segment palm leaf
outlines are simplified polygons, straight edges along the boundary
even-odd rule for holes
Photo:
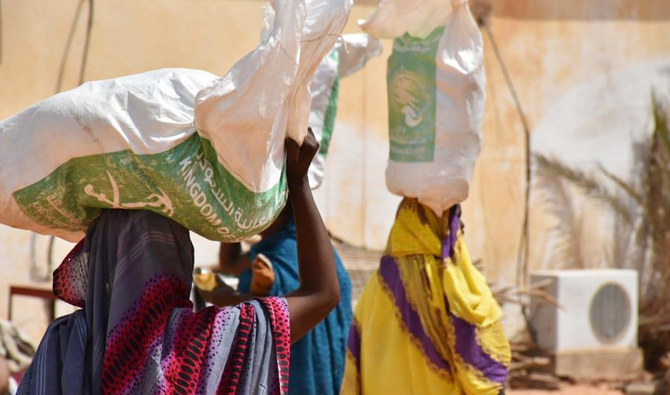
[[[654,124],[654,134],[658,136],[664,144],[666,152],[670,153],[670,130],[668,127],[668,117],[666,107],[661,100],[657,98],[653,93],[652,96],[652,108]]]
[[[598,170],[602,173],[613,182],[629,195],[640,207],[644,207],[645,204],[644,199],[635,189],[634,187],[619,177],[615,175],[607,170],[600,164],[598,164]]]
[[[583,266],[582,254],[580,241],[581,221],[578,220],[578,215],[574,210],[574,206],[571,198],[562,181],[556,177],[537,177],[536,181],[539,187],[544,191],[543,198],[549,212],[553,216],[558,219],[557,223],[551,230],[554,239],[556,243],[552,249],[551,253],[553,259],[561,262],[560,266],[555,269]]]
[[[555,158],[551,158],[537,153],[533,155],[535,163],[537,164],[536,170],[539,177],[557,177],[568,182],[579,189],[586,195],[599,201],[607,205],[619,217],[628,225],[633,225],[634,219],[630,205],[626,203],[625,199],[619,194],[614,193],[607,188],[594,174],[572,168]]]

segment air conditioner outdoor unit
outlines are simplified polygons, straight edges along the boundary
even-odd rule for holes
[[[560,375],[596,378],[617,376],[641,369],[643,356],[637,346],[638,276],[635,270],[596,269],[595,270],[564,270],[535,272],[531,274],[531,283],[546,282],[550,284],[543,288],[559,303],[560,308],[536,298],[532,299],[530,323],[539,346],[553,356],[553,364],[554,372]]]
[[[567,270],[534,272],[531,276],[531,283],[551,280],[551,284],[544,288],[557,301],[561,309],[535,298],[531,304],[531,321],[538,344],[543,349],[559,351],[608,347],[637,347],[637,304],[638,300],[637,279],[637,272],[633,270]]]

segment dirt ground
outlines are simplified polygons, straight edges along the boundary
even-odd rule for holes
[[[618,390],[612,389],[607,385],[590,385],[577,384],[573,385],[564,385],[561,389],[556,391],[550,390],[533,390],[523,389],[515,390],[511,389],[506,391],[506,395],[586,395],[620,395],[624,393]]]

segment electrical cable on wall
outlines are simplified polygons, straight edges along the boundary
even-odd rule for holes
[[[508,88],[512,97],[524,131],[525,172],[524,209],[523,214],[521,235],[517,255],[517,262],[516,285],[520,288],[527,284],[528,278],[529,250],[529,213],[531,181],[530,131],[525,113],[522,106],[513,83],[494,36],[485,18],[480,18],[479,22],[488,37],[504,76]],[[524,306],[523,311],[526,317],[526,310]]]
[[[91,34],[93,26],[94,14],[94,0],[88,0],[89,8],[87,28],[86,32],[84,50],[82,58],[79,81],[79,85],[83,84],[85,79],[85,75],[88,59],[88,55],[90,46]]]
[[[92,27],[93,29],[94,5],[94,0],[81,0],[78,5],[72,25],[68,35],[65,48],[61,62],[57,79],[56,88],[56,93],[61,92],[65,72],[65,68],[78,23],[82,12],[84,2],[88,2],[89,6],[88,21],[85,35],[85,39],[78,83],[80,85],[84,82],[88,59],[88,54],[90,46]],[[34,233],[31,243],[31,268],[32,277],[40,277],[40,281],[46,281],[53,269],[53,254],[54,250],[55,236],[50,236],[47,249],[47,262],[48,268],[46,278],[42,278],[36,274],[36,265],[34,249],[36,246]],[[0,43],[1,43],[2,36],[0,34]],[[0,7],[0,18],[2,16]],[[0,22],[0,33],[2,26]],[[0,52],[2,48],[0,45]]]
[[[72,24],[66,41],[66,45],[62,56],[58,74],[56,86],[55,93],[58,93],[62,91],[62,87],[65,71],[67,61],[72,45],[77,26],[82,13],[84,2],[87,0],[80,0],[78,4]]]

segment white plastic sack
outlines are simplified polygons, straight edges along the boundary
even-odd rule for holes
[[[364,67],[368,60],[382,53],[382,45],[379,39],[371,38],[365,33],[343,35],[337,42],[329,55],[324,58],[318,68],[310,86],[311,94],[311,109],[309,119],[309,123],[320,146],[319,151],[310,165],[308,176],[311,188],[315,189],[320,186],[325,175],[325,160],[334,129],[339,93],[339,81]]]
[[[481,34],[466,2],[451,1],[453,7],[441,23],[437,23],[435,15],[441,11],[439,5],[448,10],[450,4],[445,0],[416,0],[411,2],[402,0],[384,0],[377,11],[362,27],[372,36],[384,36],[402,31],[431,32],[419,38],[406,33],[394,39],[393,53],[388,61],[387,79],[389,115],[390,156],[386,172],[386,183],[391,193],[416,198],[439,214],[467,198],[474,167],[481,145],[481,130],[485,101],[485,76],[483,68],[483,43]],[[400,13],[411,3],[411,16]]]
[[[308,86],[319,63],[333,46],[347,19],[351,4],[350,0],[285,0],[266,7],[261,44],[241,60],[222,78],[203,71],[180,69],[166,69],[108,80],[87,83],[73,90],[53,96],[0,123],[0,223],[62,237],[72,241],[79,239],[102,208],[145,209],[157,212],[212,240],[233,241],[255,234],[270,224],[286,203],[287,192],[284,174],[284,139],[287,134],[301,141],[306,132],[310,104]]]
[[[436,28],[444,25],[445,21],[457,6],[463,3],[467,3],[467,0],[382,0],[377,9],[366,21],[358,21],[362,29],[373,37],[382,38],[394,38],[399,37],[407,33],[415,37],[424,38]]]

